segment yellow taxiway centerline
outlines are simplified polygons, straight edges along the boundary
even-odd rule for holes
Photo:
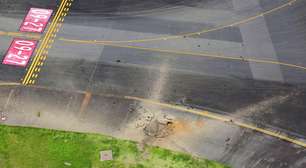
[[[258,59],[254,58],[245,58],[242,56],[227,56],[220,54],[211,53],[197,52],[178,50],[161,49],[157,48],[149,48],[137,46],[107,43],[102,43],[97,41],[87,40],[74,40],[70,39],[60,38],[58,39],[60,40],[72,43],[73,43],[94,44],[99,45],[109,46],[123,48],[135,49],[139,50],[150,51],[155,52],[172,54],[183,55],[188,55],[192,56],[205,57],[217,59],[230,60],[244,62],[250,62],[266,64],[273,64],[280,65],[297,69],[300,69],[306,71],[306,67],[304,66],[293,64],[271,60]]]

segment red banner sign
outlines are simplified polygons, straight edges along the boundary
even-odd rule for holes
[[[53,12],[53,10],[49,9],[31,8],[24,20],[20,28],[20,31],[23,32],[27,32],[42,33],[46,27]]]
[[[15,39],[14,39],[9,48],[3,60],[2,64],[11,65],[22,67],[26,67],[36,47],[38,43],[37,41],[33,40]]]

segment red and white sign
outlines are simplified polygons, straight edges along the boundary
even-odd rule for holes
[[[18,66],[22,67],[26,67],[38,43],[37,41],[33,40],[15,39],[14,39],[9,48],[3,60],[2,64]]]
[[[27,32],[42,33],[47,25],[51,16],[53,12],[53,10],[49,9],[31,8],[30,9],[21,26],[20,29],[21,32]]]

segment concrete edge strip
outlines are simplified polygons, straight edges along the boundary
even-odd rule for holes
[[[184,112],[190,113],[201,116],[220,121],[239,126],[240,127],[252,130],[281,140],[286,141],[290,143],[298,145],[302,147],[306,148],[306,142],[293,138],[290,137],[280,132],[266,129],[257,127],[257,126],[238,121],[235,121],[235,119],[230,117],[198,109],[193,109],[183,106],[178,105],[174,105],[153,100],[131,96],[121,96],[109,94],[97,94],[101,96],[112,97],[120,98],[128,100],[140,101],[141,102],[159,106],[172,109],[177,110]],[[13,83],[1,83],[0,81],[0,85],[1,87],[10,86],[18,86],[34,88],[43,89],[54,90],[54,89],[47,87],[34,85],[26,86],[21,85],[23,84],[11,82]],[[70,92],[75,92],[79,94],[85,94],[88,92],[82,91],[72,91]]]

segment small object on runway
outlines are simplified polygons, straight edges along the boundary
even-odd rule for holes
[[[6,121],[7,119],[7,117],[5,116],[1,116],[1,121]]]

